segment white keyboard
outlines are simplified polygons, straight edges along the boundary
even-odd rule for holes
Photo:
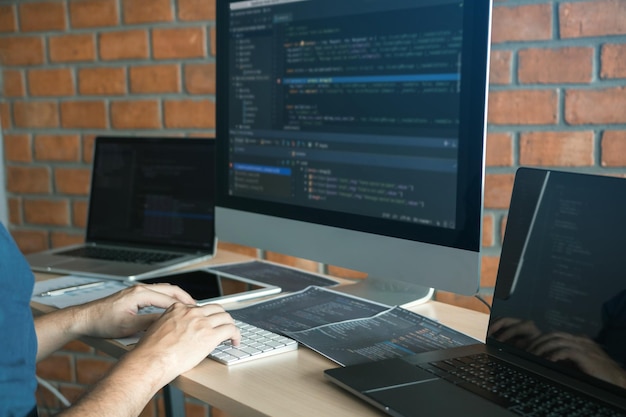
[[[219,345],[208,357],[221,363],[229,366],[285,352],[296,350],[299,347],[296,341],[273,332],[236,320],[235,323],[239,329],[241,334],[241,341],[239,347],[234,347],[230,341],[226,341]]]

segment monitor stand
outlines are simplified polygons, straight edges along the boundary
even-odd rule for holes
[[[417,304],[426,302],[432,299],[434,292],[434,288],[425,287],[399,281],[391,281],[386,279],[371,277],[348,284],[344,284],[331,289],[358,297],[377,302],[391,306],[402,305],[408,303]]]

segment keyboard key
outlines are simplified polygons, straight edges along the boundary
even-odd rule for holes
[[[106,260],[137,263],[144,264],[151,264],[164,262],[183,256],[179,254],[165,253],[160,252],[142,251],[123,249],[96,247],[87,246],[63,252],[62,255],[69,256]]]
[[[235,322],[241,333],[241,338],[240,346],[236,347],[232,345],[230,341],[226,341],[219,345],[208,357],[221,363],[228,365],[232,365],[258,359],[277,354],[292,351],[297,349],[298,345],[296,341],[273,332],[268,331],[240,321]]]
[[[546,379],[519,370],[502,361],[484,354],[470,355],[462,359],[447,360],[428,364],[418,364],[419,367],[454,383],[458,386],[475,393],[519,415],[530,416],[570,417],[575,416],[624,416],[620,412],[566,388],[558,386]]]

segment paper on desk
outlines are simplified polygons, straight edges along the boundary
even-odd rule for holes
[[[475,339],[437,322],[401,307],[393,307],[374,316],[331,323],[305,330],[283,333],[341,365],[345,366],[405,356],[412,354],[478,343]]]
[[[127,287],[127,285],[121,281],[107,280],[70,275],[36,282],[34,288],[31,300],[43,304],[61,308],[82,304],[110,295]],[[100,281],[104,281],[104,285],[92,288],[81,289],[54,296],[38,296],[42,293],[58,289]]]

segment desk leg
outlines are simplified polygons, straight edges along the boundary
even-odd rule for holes
[[[176,387],[168,383],[163,389],[165,412],[165,417],[185,417],[185,412],[184,395],[182,391]]]

